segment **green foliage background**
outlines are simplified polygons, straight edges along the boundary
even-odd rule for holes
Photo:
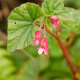
[[[34,47],[36,46],[31,45],[25,48],[26,54],[24,51],[18,50],[14,52],[9,53],[6,49],[5,44],[4,46],[4,42],[0,41],[0,80],[43,80],[41,79],[46,80],[73,80],[69,66],[68,66],[66,61],[60,48],[57,42],[53,37],[52,39],[52,36],[47,33],[45,34],[47,34],[47,38],[49,39],[48,43],[49,47],[49,58],[43,54],[40,56],[39,57],[38,53],[36,49],[38,48],[38,46]],[[76,30],[76,35],[74,40],[73,41],[73,42],[70,47],[69,52],[70,50],[70,55],[72,62],[74,66],[74,67],[79,64],[80,64],[80,35],[79,31],[80,33],[80,28],[76,29],[76,27],[80,27],[78,24],[78,26],[76,25],[75,29],[71,29],[72,31]],[[76,2],[73,0],[64,0],[65,7],[66,6],[70,6],[76,8],[80,8],[78,0]],[[63,36],[61,36],[63,41],[68,39],[68,38],[70,34],[70,29],[66,30],[65,30],[65,26],[63,29],[62,32],[63,30],[62,34],[63,32],[65,33],[61,35]],[[32,26],[32,24],[30,23],[28,24]],[[80,75],[77,77],[80,78]],[[62,23],[64,24],[64,20]],[[76,17],[78,15],[77,13]],[[80,71],[77,72],[80,73]],[[69,5],[72,4],[74,5]],[[67,22],[65,23],[67,24]],[[25,34],[26,36],[26,33]],[[69,35],[66,35],[67,34]],[[65,24],[64,27],[65,25],[66,26]]]

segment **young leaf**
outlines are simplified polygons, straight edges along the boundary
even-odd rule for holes
[[[64,8],[64,6],[62,0],[45,0],[43,4],[42,5],[42,9],[44,13],[45,15],[46,13],[46,16],[56,15],[59,19],[68,21],[69,20],[73,20],[74,22],[74,19],[72,15],[70,13],[68,9],[69,8]]]
[[[28,46],[32,41],[34,32],[34,28],[33,23],[35,20],[41,20],[43,16],[42,12],[38,5],[31,3],[25,3],[27,4],[22,4],[21,6],[14,9],[11,13],[8,19],[8,51],[13,51],[17,49],[23,49],[23,48]]]

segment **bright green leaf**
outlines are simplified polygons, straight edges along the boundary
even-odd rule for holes
[[[41,20],[43,16],[42,12],[39,7],[38,5],[31,3],[25,3],[27,4],[22,4],[21,6],[14,9],[11,13],[8,19],[8,51],[13,51],[17,49],[23,49],[23,48],[28,46],[32,41],[34,33],[34,30],[33,21],[37,20]]]
[[[46,24],[48,28],[52,31],[52,28],[50,19],[46,19]]]
[[[45,15],[46,13],[46,16],[56,15],[59,19],[68,21],[69,20],[73,20],[74,22],[74,19],[72,15],[70,13],[68,9],[69,8],[64,8],[64,6],[62,0],[45,0],[43,4],[42,5],[42,9],[44,13]]]
[[[71,10],[71,15],[74,17],[75,21],[62,21],[64,27],[67,27],[72,30],[76,30],[73,28],[77,25],[79,25],[80,21],[80,16],[79,11],[71,8],[67,8],[69,9],[70,12]]]

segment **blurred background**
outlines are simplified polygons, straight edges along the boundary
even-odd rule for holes
[[[47,38],[53,38],[49,41],[51,41],[52,42],[47,44],[49,44],[49,56],[51,57],[47,58],[48,57],[43,54],[40,56],[39,56],[37,51],[36,48],[39,48],[37,47],[39,46],[35,47],[32,45],[31,45],[23,50],[24,51],[20,51],[20,50],[10,53],[7,52],[7,32],[8,24],[7,20],[8,22],[8,17],[11,11],[16,7],[22,4],[22,3],[31,2],[41,5],[41,3],[44,1],[42,0],[0,0],[0,80],[73,80],[72,78],[72,74],[70,69],[64,57],[62,52],[54,38],[50,37],[52,36],[48,35]],[[72,44],[71,45],[69,50],[70,52],[70,56],[74,67],[78,69],[78,73],[77,71],[76,75],[80,80],[80,34],[76,34]],[[80,0],[64,0],[64,5],[68,7],[71,7],[76,9],[80,9]],[[55,45],[52,45],[53,44]]]

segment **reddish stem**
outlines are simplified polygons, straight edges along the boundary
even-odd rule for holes
[[[41,24],[39,28],[39,32],[41,28],[43,24]]]
[[[44,39],[46,37],[45,30],[45,23],[44,26]]]
[[[45,30],[54,37],[55,37],[63,53],[65,57],[70,68],[72,72],[74,80],[78,80],[76,77],[76,72],[72,64],[68,53],[61,40],[59,35],[57,34],[59,33],[56,34],[51,31],[47,28],[45,26]],[[40,26],[37,22],[36,22],[33,23],[37,25]],[[42,28],[43,28],[43,27],[42,26]]]
[[[78,80],[76,78],[76,74],[75,76],[76,72],[71,62],[69,55],[62,42],[60,38],[58,38],[57,41],[60,47],[61,48],[64,55],[70,68],[72,72],[74,79],[74,80]]]

